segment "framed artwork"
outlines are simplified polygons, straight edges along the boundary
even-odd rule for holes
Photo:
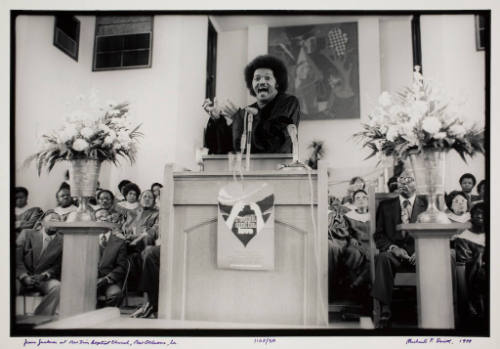
[[[275,27],[269,28],[268,53],[284,61],[288,71],[288,93],[295,95],[300,102],[302,120],[318,120],[351,119],[360,118],[359,67],[358,32],[358,26],[357,22],[340,23],[299,26]]]

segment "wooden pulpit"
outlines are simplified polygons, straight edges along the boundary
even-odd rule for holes
[[[161,242],[159,312],[159,319],[243,324],[307,326],[328,326],[327,191],[327,165],[320,162],[319,170],[298,169],[276,170],[278,163],[291,163],[291,154],[285,157],[273,155],[252,155],[251,171],[243,172],[245,183],[266,183],[274,189],[274,270],[242,270],[219,268],[217,264],[217,239],[218,193],[221,188],[234,180],[233,173],[227,170],[227,159],[219,155],[209,161],[203,172],[173,172],[173,165],[166,165],[161,201],[160,220]]]
[[[51,222],[49,226],[56,229],[63,234],[63,247],[60,302],[59,318],[65,318],[94,310],[96,306],[97,280],[99,252],[99,243],[98,238],[99,234],[104,233],[116,226],[112,223],[100,222]]]

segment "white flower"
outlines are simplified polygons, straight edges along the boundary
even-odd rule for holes
[[[83,151],[89,148],[89,143],[85,141],[85,140],[81,138],[77,138],[73,143],[72,148],[76,151]]]
[[[113,144],[113,148],[114,150],[118,150],[122,148],[122,144],[119,141],[115,140],[115,142]]]
[[[463,137],[465,135],[466,131],[465,127],[463,125],[459,124],[453,124],[449,129],[449,134],[455,136],[459,137]]]
[[[99,131],[102,131],[107,134],[110,133],[111,129],[106,125],[102,123],[99,123],[97,127]]]
[[[446,137],[447,136],[446,132],[439,132],[433,135],[434,140],[435,139],[442,139]]]
[[[124,131],[120,131],[117,135],[118,140],[123,144],[123,143],[127,143],[131,140],[128,133]]]
[[[422,129],[432,135],[436,134],[440,129],[442,125],[439,119],[431,116],[424,119],[422,123]]]
[[[425,101],[416,101],[414,104],[414,109],[417,115],[423,116],[427,111],[428,111],[429,107],[428,103]]]
[[[397,128],[394,126],[390,126],[388,129],[386,136],[386,137],[388,141],[393,142],[399,134]]]
[[[391,105],[392,103],[392,99],[390,93],[389,93],[386,91],[384,91],[379,97],[378,101],[380,105],[384,106],[382,107],[387,107]]]
[[[83,137],[88,139],[95,135],[95,131],[91,128],[89,127],[85,127],[80,130],[80,133]]]
[[[61,143],[65,143],[70,140],[74,138],[78,133],[78,131],[74,124],[66,124],[62,130],[58,132],[57,137],[59,142]]]
[[[109,135],[105,137],[103,144],[105,145],[109,145],[113,143],[116,138]]]

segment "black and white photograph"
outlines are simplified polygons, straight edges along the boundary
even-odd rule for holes
[[[497,71],[493,54],[497,10],[486,0],[475,8],[358,8],[268,9],[136,7],[33,7],[12,5],[2,13],[9,21],[4,51],[10,58],[4,97],[6,148],[10,171],[4,178],[7,201],[4,242],[4,327],[11,347],[37,348],[106,347],[210,347],[198,338],[205,336],[228,347],[291,346],[319,339],[318,348],[355,342],[356,347],[372,345],[410,346],[414,344],[492,347],[495,335],[495,257],[490,235],[494,222],[493,160],[495,155],[492,71]]]

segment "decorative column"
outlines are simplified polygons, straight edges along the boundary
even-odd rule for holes
[[[409,231],[415,240],[417,284],[418,324],[419,328],[453,329],[455,327],[454,318],[452,274],[450,248],[450,238],[460,230],[466,229],[469,225],[458,223],[447,224],[429,223],[411,223],[397,225],[397,229]]]
[[[60,319],[94,310],[96,305],[97,279],[99,252],[99,243],[98,238],[99,234],[104,233],[113,228],[115,224],[104,222],[96,222],[88,221],[86,222],[52,222],[50,226],[56,228],[58,232],[63,233],[63,246],[60,301]]]

